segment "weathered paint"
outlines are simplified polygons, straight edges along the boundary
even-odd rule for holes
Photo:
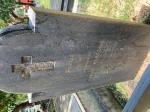
[[[81,90],[99,86],[106,84],[114,83],[123,81],[133,79],[141,65],[150,47],[150,27],[146,25],[130,23],[131,22],[125,22],[103,18],[80,15],[63,12],[46,10],[40,9],[33,9],[36,13],[37,17],[37,23],[36,32],[28,31],[13,32],[8,34],[1,37],[0,42],[0,89],[6,91],[10,92],[29,93],[41,93],[50,96],[58,96],[63,94],[75,92]],[[39,71],[32,73],[30,78],[26,80],[21,79],[17,73],[12,73],[11,65],[16,64],[20,64],[20,58],[23,56],[32,56],[35,63],[45,62],[51,60],[55,60],[55,68],[53,71],[39,72]]]

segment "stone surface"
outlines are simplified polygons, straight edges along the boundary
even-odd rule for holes
[[[104,18],[94,17],[68,13],[63,12],[38,9],[34,9],[36,13],[37,17],[37,28],[35,33],[29,30],[25,31],[12,32],[6,35],[0,36],[0,89],[6,91],[10,92],[27,93],[38,93],[47,94],[47,92],[49,96],[57,96],[68,93],[76,92],[80,90],[86,89],[112,83],[133,79],[135,76],[149,50],[150,46],[150,27],[145,25],[131,23],[113,20]],[[19,77],[17,73],[12,73],[11,69],[11,65],[20,63],[20,58],[23,56],[32,56],[35,63],[44,62],[54,60],[55,64],[55,67],[53,71],[37,72],[32,73],[30,79],[24,80]]]

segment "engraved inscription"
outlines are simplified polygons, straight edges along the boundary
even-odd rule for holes
[[[67,66],[68,66],[66,72],[68,73],[82,71],[84,70],[87,62],[88,59],[89,61],[89,58],[85,56],[79,55],[73,55],[69,57],[69,60]]]
[[[117,59],[121,54],[123,52],[124,48],[120,48],[118,45],[118,42],[116,41],[107,41],[103,40],[105,41],[100,41],[99,44],[97,51],[96,51],[93,63],[93,67],[91,67],[91,74],[89,75],[89,79],[94,79],[96,78],[98,74],[95,73],[99,72],[99,74],[109,74],[110,70],[112,73],[112,71],[122,69],[123,64],[121,62],[117,61],[119,59]],[[112,65],[111,63],[116,63]]]
[[[122,67],[127,67],[125,66],[123,61],[119,61],[125,58],[127,59],[128,57],[123,56],[124,51],[126,48],[121,46],[121,47],[119,46],[118,41],[110,41],[102,40],[104,41],[100,41],[97,47],[97,50],[95,50],[95,54],[92,54],[92,52],[86,55],[73,55],[69,57],[69,60],[67,66],[67,71],[68,73],[75,72],[79,72],[77,71],[88,73],[89,77],[89,79],[94,79],[100,74],[109,74],[111,72],[118,71],[122,69],[124,68]],[[111,64],[114,63],[116,64]]]

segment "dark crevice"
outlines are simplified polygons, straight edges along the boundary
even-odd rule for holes
[[[64,7],[64,0],[62,0],[61,7],[61,11],[63,11]]]
[[[2,35],[3,36],[10,34],[11,33],[12,33],[20,31],[29,31],[30,30],[27,25],[16,25],[8,27],[7,27],[1,31],[0,32],[0,39]]]

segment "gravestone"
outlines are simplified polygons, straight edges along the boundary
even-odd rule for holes
[[[56,11],[46,10],[38,8],[34,8],[33,10],[36,14],[36,28],[35,32],[28,30],[19,31],[11,32],[7,34],[0,37],[0,88],[1,90],[13,93],[35,93],[36,95],[51,96],[53,97],[82,90],[109,84],[133,79],[138,71],[149,50],[150,46],[150,27],[146,25],[127,22],[109,19],[105,18],[95,17]],[[28,64],[21,63],[21,57],[32,57],[32,63]],[[46,69],[42,69],[45,65],[46,67],[48,62],[52,63]],[[19,65],[19,69],[15,69],[17,72],[14,71],[14,65]],[[22,77],[22,73],[26,75]]]

